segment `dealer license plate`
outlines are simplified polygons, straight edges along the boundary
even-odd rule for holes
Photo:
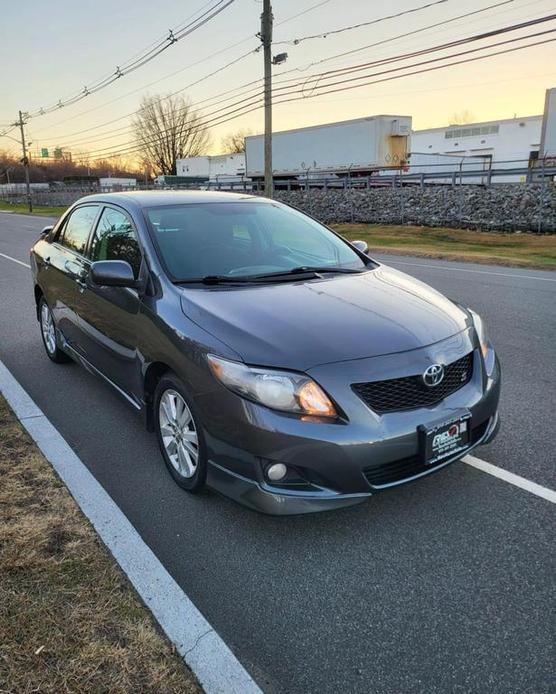
[[[471,414],[467,413],[445,421],[431,427],[420,427],[421,439],[421,448],[425,465],[431,465],[445,458],[451,457],[464,450],[469,446],[470,440],[470,434]]]

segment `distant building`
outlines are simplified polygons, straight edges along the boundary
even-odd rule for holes
[[[420,164],[427,161],[426,154],[431,156],[431,163],[437,159],[431,155],[449,155],[455,157],[476,157],[481,159],[481,165],[476,168],[488,168],[491,162],[495,163],[496,168],[526,167],[537,159],[539,154],[543,116],[539,115],[460,125],[456,125],[413,131],[411,138],[411,164],[415,167],[418,160]],[[498,182],[518,181],[522,176],[510,176],[496,177]],[[471,167],[473,159],[465,159],[465,167]]]
[[[134,188],[137,184],[137,180],[134,178],[112,177],[102,177],[98,179],[98,184],[100,188],[107,192],[114,190],[119,190],[127,188]]]
[[[547,158],[556,159],[556,88],[546,90],[544,117],[542,126],[540,156]]]

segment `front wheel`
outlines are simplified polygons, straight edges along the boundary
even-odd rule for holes
[[[173,374],[167,374],[161,379],[156,389],[154,403],[155,426],[160,449],[166,464],[172,476],[178,485],[192,493],[198,492],[204,487],[207,469],[205,444],[198,417],[181,381]]]
[[[48,357],[55,363],[62,363],[70,361],[69,356],[64,353],[57,345],[56,330],[52,313],[44,297],[41,297],[38,308],[42,339],[44,347]]]

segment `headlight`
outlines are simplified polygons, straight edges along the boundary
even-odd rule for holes
[[[241,363],[227,360],[211,355],[206,355],[212,371],[216,378],[235,393],[260,403],[270,408],[294,413],[325,417],[336,417],[337,413],[333,404],[317,383],[307,376],[290,372],[249,367]]]
[[[472,317],[475,329],[477,333],[483,358],[486,358],[488,351],[489,342],[487,330],[485,323],[481,317],[477,313],[470,309],[468,309]]]

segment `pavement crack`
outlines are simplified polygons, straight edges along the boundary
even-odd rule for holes
[[[185,657],[189,654],[197,647],[199,643],[205,636],[214,631],[211,627],[210,629],[198,636],[193,646],[183,653],[183,657]]]

